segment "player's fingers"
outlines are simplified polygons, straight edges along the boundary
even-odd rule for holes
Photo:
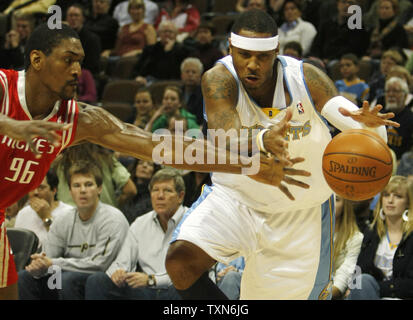
[[[338,110],[343,116],[352,116],[352,113],[346,109],[342,107],[339,107]]]
[[[278,188],[291,200],[295,200],[295,199],[291,193],[285,185],[281,184],[280,185]]]
[[[288,184],[297,186],[305,189],[309,189],[310,187],[311,186],[301,181],[293,179],[293,178],[286,176],[283,179],[284,182]]]
[[[305,170],[296,169],[292,168],[284,168],[284,173],[287,175],[294,175],[307,176],[305,177],[311,176],[311,173]]]

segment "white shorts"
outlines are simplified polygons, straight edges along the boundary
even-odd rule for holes
[[[325,298],[329,296],[329,292],[326,288],[331,284],[331,264],[332,236],[334,213],[332,204],[278,214],[271,214],[258,212],[231,198],[216,186],[212,187],[205,186],[203,193],[200,197],[186,213],[175,231],[172,242],[176,240],[186,240],[198,246],[214,259],[225,264],[240,256],[244,256],[246,264],[241,283],[241,299],[312,299]]]

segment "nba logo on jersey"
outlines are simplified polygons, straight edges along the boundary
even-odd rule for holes
[[[302,104],[303,103],[299,102],[297,104],[297,109],[299,113],[299,114],[303,114],[304,113],[304,109]]]

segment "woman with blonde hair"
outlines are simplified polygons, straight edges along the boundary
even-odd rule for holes
[[[413,299],[413,238],[412,234],[413,228],[413,183],[403,176],[393,176],[380,195],[374,214],[374,219],[370,228],[366,231],[357,263],[356,272],[357,276],[355,280],[356,286],[350,291],[349,300],[399,299]]]
[[[360,250],[363,236],[358,227],[357,224],[352,202],[336,195],[336,205],[334,243],[333,261],[334,271],[333,280],[332,299],[340,299],[346,291],[352,275]]]

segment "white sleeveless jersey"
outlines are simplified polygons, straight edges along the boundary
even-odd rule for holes
[[[291,106],[293,113],[291,122],[291,128],[286,137],[289,144],[288,150],[291,157],[304,157],[305,161],[294,166],[297,169],[303,169],[311,172],[311,177],[291,176],[310,185],[310,189],[304,189],[291,185],[287,185],[297,201],[290,201],[285,194],[281,192],[279,188],[259,183],[243,175],[220,173],[213,173],[212,178],[213,184],[241,202],[253,208],[258,211],[272,213],[302,209],[322,204],[330,197],[332,193],[323,176],[322,169],[322,156],[326,146],[331,139],[331,135],[327,126],[320,114],[316,110],[308,91],[304,78],[302,62],[286,56],[278,56],[278,75],[274,95],[273,104],[267,108],[260,108],[248,94],[237,75],[233,65],[231,56],[227,56],[217,62],[223,64],[231,73],[237,82],[238,86],[238,101],[236,107],[242,126],[251,127],[258,125],[265,127],[279,122],[285,114],[286,106],[283,84],[284,78],[291,98]]]

